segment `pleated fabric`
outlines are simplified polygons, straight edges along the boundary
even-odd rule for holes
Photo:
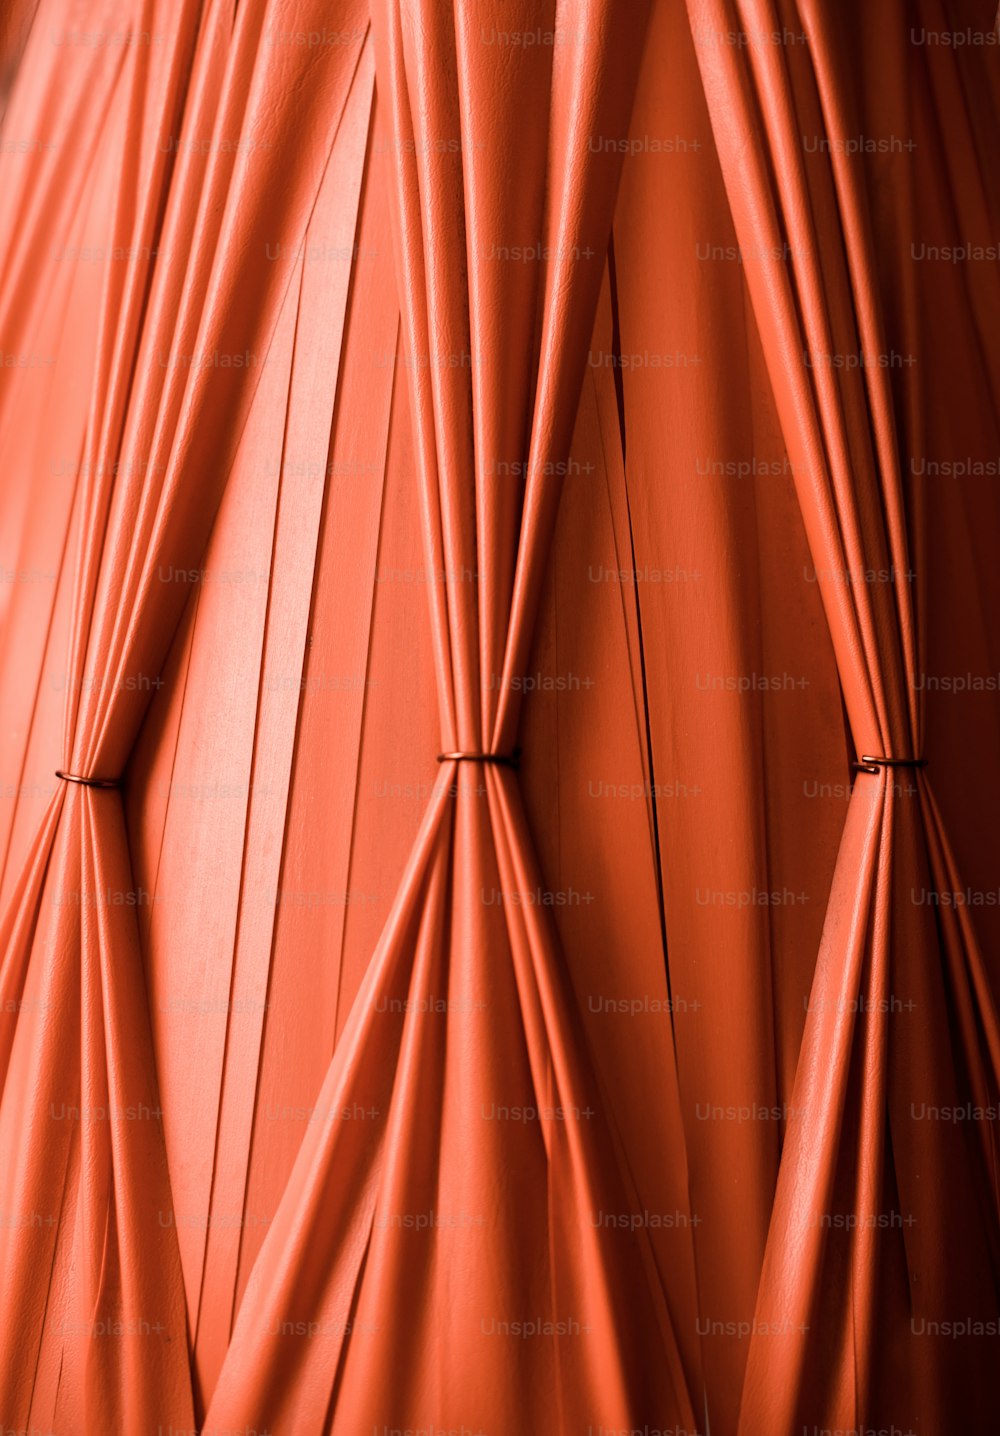
[[[0,1338],[1,1424],[47,1430],[725,1432],[991,1429],[990,1336],[997,1324],[995,807],[1000,798],[998,672],[996,266],[932,256],[995,241],[997,89],[992,50],[926,39],[994,24],[981,0],[837,6],[786,0],[524,3],[95,0],[74,10],[42,0],[11,8],[0,32],[4,73],[0,309],[0,1024],[0,1258],[16,1322]],[[863,753],[927,759],[926,767],[852,769]],[[121,792],[57,781],[56,770],[121,779]],[[436,755],[519,751],[518,769]]]
[[[158,674],[163,650],[178,615],[184,590],[161,575],[190,568],[201,555],[272,330],[284,273],[259,253],[234,268],[227,234],[238,217],[265,203],[278,243],[298,245],[328,157],[360,46],[340,50],[340,89],[303,52],[261,45],[261,14],[243,11],[222,67],[218,46],[226,16],[140,6],[168,45],[119,47],[109,135],[93,151],[111,218],[107,242],[135,259],[104,268],[85,421],[76,434],[70,658],[63,680],[64,730],[61,770],[82,778],[118,779]],[[0,1116],[7,1152],[2,1260],[6,1285],[22,1319],[4,1326],[1,1380],[5,1419],[14,1423],[136,1430],[163,1421],[184,1427],[193,1419],[176,1232],[161,1216],[171,1207],[136,925],[136,902],[118,793],[59,781],[49,800],[3,919],[3,1093]],[[60,129],[12,239],[13,263],[7,273],[11,334],[27,288],[16,279],[44,220],[71,234],[70,198],[58,161]],[[252,136],[274,81],[273,65],[299,90],[302,106],[320,110],[294,177],[279,184],[281,136],[297,122],[289,113],[238,158],[234,135]],[[37,69],[25,58],[34,84],[15,117],[43,134],[46,108],[65,104],[58,53],[43,22],[66,22],[57,12],[36,19]],[[177,122],[184,104],[195,141],[172,163]],[[127,29],[143,19],[126,5],[104,15]],[[188,262],[151,265],[158,245]],[[186,88],[200,23],[210,27]],[[227,417],[220,426],[205,415],[219,403]],[[87,112],[84,70],[77,103]],[[65,487],[65,464],[48,469]],[[245,362],[216,365],[219,354]]]
[[[618,1427],[662,1418],[690,1428],[694,1412],[648,1239],[625,1245],[593,1218],[632,1207],[632,1183],[592,1071],[551,924],[529,905],[541,878],[510,767],[443,761],[400,888],[317,1101],[318,1111],[253,1269],[206,1422],[238,1427],[258,1418],[305,1429],[358,1430],[370,1426],[510,1429],[539,1400],[564,1430],[600,1419]],[[593,159],[570,142],[579,129],[625,124],[643,15],[608,5],[590,8],[588,49],[557,55],[525,52],[500,70],[479,37],[482,23],[511,24],[509,10],[454,17],[446,6],[428,8],[418,29],[406,8],[389,5],[372,14],[387,143],[397,158],[392,225],[404,300],[399,346],[409,381],[442,753],[510,755],[534,620],[601,273],[592,261],[605,248],[619,159]],[[499,250],[513,239],[552,255],[541,282],[537,265],[512,282]],[[520,165],[497,180],[497,156],[521,144]],[[414,1234],[413,1213],[438,1211],[434,1228]],[[522,228],[508,233],[516,183]],[[632,26],[631,44],[610,43]],[[461,148],[439,141],[460,134]]]
[[[996,1240],[996,1106],[1000,1031],[984,958],[965,910],[950,903],[927,910],[928,894],[959,894],[963,887],[935,796],[937,774],[924,765],[923,674],[915,605],[926,600],[911,562],[907,498],[920,523],[919,497],[903,491],[908,436],[896,413],[914,401],[890,383],[893,350],[880,293],[863,160],[866,130],[844,67],[844,20],[817,6],[691,4],[692,24],[714,34],[729,28],[765,35],[796,25],[802,46],[701,47],[699,54],[721,161],[837,663],[858,775],[848,809],[824,925],[769,1228],[741,1408],[739,1431],[784,1430],[800,1423],[848,1428],[906,1417],[912,1423],[980,1427],[993,1407],[984,1361],[998,1319]],[[880,151],[894,161],[914,150],[912,110],[890,99],[881,105]],[[879,30],[892,52],[909,40],[902,8]],[[824,1217],[849,1199],[854,1227],[829,1239]],[[979,298],[997,313],[996,270],[987,269]],[[954,1234],[973,1210],[983,1223],[955,1244]],[[940,28],[939,7],[928,6],[921,19]],[[745,136],[760,131],[767,144],[748,148]],[[969,1110],[971,1121],[940,1119]],[[948,753],[938,765],[948,780]]]

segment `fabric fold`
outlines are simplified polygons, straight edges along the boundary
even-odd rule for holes
[[[739,1432],[782,1431],[802,1422],[849,1427],[895,1420],[978,1423],[989,1406],[971,1343],[936,1343],[928,1364],[925,1331],[970,1314],[989,1324],[1000,1314],[993,1162],[997,1018],[981,952],[971,926],[947,903],[923,911],[914,894],[947,893],[955,875],[946,869],[930,769],[877,764],[856,772],[805,1026],[749,1351]],[[920,662],[914,608],[922,596],[911,565],[896,406],[884,358],[891,352],[879,294],[861,162],[850,143],[860,127],[849,103],[835,16],[811,0],[779,8],[764,0],[689,0],[692,27],[704,36],[739,31],[762,38],[742,49],[702,42],[698,52],[732,211],[840,673],[855,758],[923,759],[923,718],[918,701]],[[940,1260],[966,1203],[990,1206],[988,1221],[950,1265]],[[977,1136],[929,1117],[990,1094]],[[905,114],[897,112],[895,163],[905,163]],[[784,23],[798,26],[799,45],[776,43]],[[846,1200],[852,1222],[831,1223]],[[974,991],[978,1024],[968,1021]]]
[[[229,24],[228,6],[122,6],[172,38],[162,49],[134,45],[124,54],[120,94],[132,121],[117,130],[121,153],[110,236],[133,244],[138,263],[105,269],[92,399],[85,441],[64,731],[60,770],[85,778],[120,779],[184,603],[184,585],[162,582],[162,571],[189,570],[201,559],[270,342],[291,269],[269,262],[267,244],[301,245],[364,43],[361,6],[348,13],[353,40],[322,61],[302,47],[274,45],[266,28],[281,7],[241,7],[226,56],[210,43],[199,49],[200,72],[185,110],[184,85],[198,28]],[[5,1286],[26,1320],[4,1328],[0,1353],[0,1405],[15,1426],[61,1422],[61,1429],[191,1427],[194,1419],[183,1290],[164,1147],[136,918],[143,895],[134,888],[119,791],[61,783],[32,854],[32,868],[3,924],[9,939],[0,962],[7,1061],[0,1113],[5,1149],[20,1156],[0,1177],[5,1209],[46,1217],[56,1191],[64,1192],[58,1227],[16,1221],[4,1226],[0,1256]],[[300,107],[273,110],[274,85],[296,88]],[[290,171],[284,157],[300,123],[309,137]],[[192,247],[186,267],[175,261],[185,237]],[[210,412],[227,416],[222,425],[205,422]],[[30,43],[48,43],[37,28]]]
[[[550,919],[529,904],[542,885],[510,768],[426,756],[432,796],[389,919],[335,1054],[286,1191],[251,1273],[207,1420],[212,1427],[267,1423],[334,1432],[414,1426],[509,1430],[543,1409],[563,1429],[643,1423],[695,1430],[691,1400],[647,1234],[627,1245],[608,1230],[604,1215],[635,1209],[635,1193],[598,1089]],[[516,740],[518,666],[525,663],[559,495],[558,461],[571,439],[586,353],[575,341],[593,326],[619,161],[580,150],[579,123],[626,127],[644,15],[603,0],[575,16],[579,43],[555,54],[521,49],[500,67],[482,37],[539,23],[528,5],[457,12],[442,4],[398,5],[392,0],[373,9],[377,80],[394,180],[396,258],[403,304],[402,353],[411,392],[443,753],[511,752]],[[498,147],[514,126],[528,141],[518,175],[497,164]],[[514,183],[528,197],[511,252],[509,199]],[[531,335],[531,357],[510,343]]]

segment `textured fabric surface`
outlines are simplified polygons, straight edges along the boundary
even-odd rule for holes
[[[654,1433],[768,1436],[817,1431],[991,1432],[1000,1412],[991,1362],[999,1333],[1000,846],[1000,348],[1000,43],[992,4],[963,0],[20,0],[0,20],[0,1269],[0,1431],[360,1433]],[[514,764],[438,759],[453,752],[517,758]]]

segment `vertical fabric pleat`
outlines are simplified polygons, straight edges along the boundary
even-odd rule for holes
[[[891,356],[872,245],[862,160],[850,148],[858,132],[849,81],[838,72],[838,22],[816,5],[691,3],[692,24],[717,33],[736,22],[765,35],[797,22],[800,46],[702,47],[699,53],[724,175],[837,660],[855,753],[862,761],[850,803],[824,926],[771,1219],[738,1429],[747,1433],[805,1422],[847,1427],[887,1418],[977,1426],[992,1401],[982,1379],[982,1343],[927,1337],[965,1318],[987,1333],[997,1321],[995,1126],[1000,1031],[982,954],[971,926],[949,903],[930,910],[926,896],[956,891],[934,792],[949,768],[864,766],[864,755],[923,761],[922,668],[914,609],[922,595],[908,545],[904,465],[887,360]],[[969,1209],[984,1212],[984,1224],[945,1259],[949,1238]],[[900,166],[914,147],[901,114],[887,151]],[[846,1197],[856,1218],[853,1228],[828,1238],[828,1217]],[[933,1113],[960,1111],[967,1102],[985,1114],[968,1126],[934,1120]],[[983,300],[996,309],[995,270]],[[758,125],[762,135],[756,147],[742,139]],[[895,1017],[894,1001],[913,1019]]]
[[[405,1425],[510,1427],[531,1410],[552,1410],[561,1429],[597,1419],[618,1424],[660,1417],[694,1425],[685,1378],[647,1232],[625,1247],[594,1215],[633,1207],[633,1181],[591,1063],[547,913],[526,903],[541,884],[514,776],[506,769],[459,763],[442,767],[391,912],[342,1034],[284,1195],[250,1278],[207,1422],[236,1426],[257,1419],[326,1431]],[[593,323],[618,163],[584,156],[569,136],[581,125],[624,124],[631,100],[630,47],[617,52],[610,39],[623,25],[638,34],[641,17],[604,4],[587,8],[590,45],[567,55],[519,55],[505,75],[485,52],[476,25],[433,4],[420,14],[389,4],[374,21],[394,184],[396,253],[403,300],[402,356],[411,395],[443,750],[509,752],[514,743],[519,700],[558,502],[557,466],[569,448],[584,362],[577,340]],[[538,371],[511,362],[505,325],[519,307],[500,308],[505,195],[487,164],[487,115],[504,129],[529,102],[549,128],[548,145],[525,159],[540,210],[524,222],[538,227],[546,256],[521,299],[534,321]],[[509,421],[497,431],[485,423],[494,395],[512,392]],[[525,483],[500,478],[505,461]],[[511,21],[492,9],[475,20]]]
[[[263,243],[234,268],[232,228],[252,216],[271,229],[274,243],[296,248],[302,241],[357,62],[360,41],[337,52],[337,86],[304,51],[267,43],[261,11],[241,10],[223,73],[211,42],[201,49],[178,166],[170,164],[200,7],[171,11],[170,46],[127,48],[112,105],[119,108],[107,239],[139,260],[105,266],[83,456],[61,768],[82,777],[119,777],[185,598],[183,588],[162,575],[199,562],[267,352],[289,272],[269,261]],[[176,1230],[163,1216],[172,1211],[138,938],[137,903],[117,792],[59,783],[45,819],[27,885],[20,888],[2,959],[4,1083],[0,1127],[19,1162],[3,1169],[5,1211],[38,1214],[44,1226],[10,1220],[3,1229],[4,1282],[26,1319],[4,1329],[0,1379],[4,1413],[18,1425],[50,1421],[69,1429],[135,1429],[165,1420],[184,1427],[193,1419],[186,1326]],[[303,110],[317,121],[293,174],[282,165],[294,118],[270,106],[270,86],[279,80],[297,85]],[[108,19],[163,26],[167,7],[118,7]],[[177,243],[191,245],[186,265],[152,263],[157,238],[168,254]],[[233,140],[239,127],[255,146],[237,161]],[[64,1192],[58,1224],[44,1223],[56,1190]],[[232,425],[204,422],[220,403]],[[205,23],[219,35],[222,6]],[[275,173],[288,176],[276,198]]]

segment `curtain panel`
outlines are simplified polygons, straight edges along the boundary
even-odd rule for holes
[[[768,5],[691,4],[692,25],[762,34],[797,25],[805,46],[703,47],[699,56],[739,240],[837,661],[857,775],[831,889],[782,1155],[755,1317],[762,1336],[751,1335],[740,1430],[805,1422],[848,1427],[891,1417],[907,1388],[932,1424],[984,1421],[990,1404],[981,1384],[985,1344],[944,1341],[928,1367],[906,1333],[972,1308],[983,1332],[995,1329],[996,1126],[988,1120],[962,1130],[919,1121],[922,1110],[996,1110],[1000,1032],[983,954],[964,910],[945,905],[928,921],[911,900],[918,890],[957,894],[962,887],[934,793],[938,777],[926,765],[918,675],[924,671],[915,609],[927,599],[912,565],[906,495],[902,480],[906,409],[923,401],[919,378],[895,400],[885,357],[891,354],[874,254],[860,135],[866,127],[845,67],[843,22],[817,4],[777,9]],[[914,125],[890,80],[879,118],[883,152],[912,153]],[[842,1192],[853,1193],[858,1224],[836,1252],[821,1219]],[[981,1244],[970,1233],[957,1252],[951,1235],[971,1207],[989,1212]],[[876,1234],[895,1201],[910,1220],[886,1241]],[[895,998],[926,1015],[920,1025],[891,1021]],[[889,77],[906,29],[897,24],[883,57]],[[996,270],[987,270],[983,299],[996,310]],[[878,1369],[884,1331],[892,1375]],[[866,361],[851,368],[836,360],[850,354]],[[942,23],[939,10],[927,7],[926,24]]]

